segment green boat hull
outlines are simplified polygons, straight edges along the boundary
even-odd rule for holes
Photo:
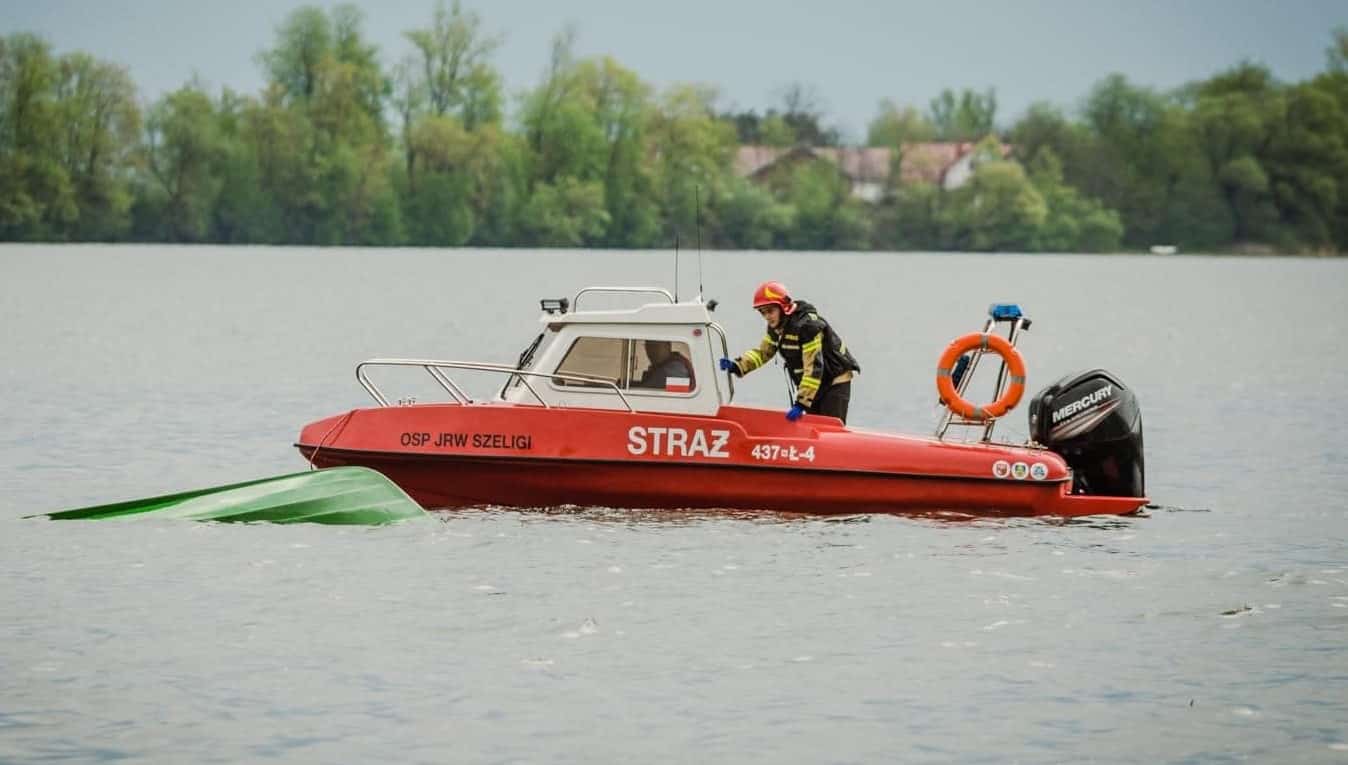
[[[157,518],[226,522],[310,523],[352,525],[380,525],[425,515],[424,510],[402,490],[380,473],[363,467],[337,467],[155,497],[44,514],[52,520],[88,520],[152,514]]]

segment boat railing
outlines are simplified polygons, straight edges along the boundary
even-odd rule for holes
[[[667,289],[652,287],[595,286],[580,289],[572,300],[572,309],[579,312],[581,299],[584,295],[601,293],[608,294],[650,294],[663,296],[671,305],[676,302],[672,294]]]
[[[366,367],[422,367],[458,404],[472,404],[475,400],[444,371],[453,369],[473,371],[482,371],[508,375],[512,379],[518,379],[544,408],[552,408],[527,378],[547,378],[610,388],[630,413],[636,411],[613,379],[570,373],[528,371],[502,364],[445,360],[387,358],[377,358],[364,361],[356,365],[356,376],[359,383],[381,407],[391,406],[388,400],[366,373]]]
[[[717,335],[720,341],[722,350],[721,357],[726,358],[730,357],[729,347],[726,334],[723,328],[717,322],[710,322],[707,326]],[[733,402],[735,392],[733,375],[728,370],[725,374],[728,386],[728,396],[726,403]]]

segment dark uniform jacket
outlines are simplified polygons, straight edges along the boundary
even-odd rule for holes
[[[762,366],[777,353],[781,353],[791,379],[797,386],[796,402],[808,410],[821,390],[850,380],[853,374],[860,371],[860,366],[848,350],[844,342],[809,302],[797,300],[793,313],[784,316],[777,330],[769,329],[758,348],[747,351],[735,360],[742,375],[746,374]]]

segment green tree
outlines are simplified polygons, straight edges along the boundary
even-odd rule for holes
[[[916,109],[910,106],[899,107],[895,102],[889,99],[885,99],[880,102],[877,116],[868,125],[867,145],[874,147],[889,147],[897,149],[908,143],[932,141],[936,136],[936,126]]]
[[[1085,126],[1092,136],[1088,153],[1065,167],[1066,181],[1089,197],[1099,199],[1107,207],[1117,210],[1126,224],[1125,241],[1143,247],[1168,239],[1167,224],[1170,192],[1179,179],[1176,169],[1184,166],[1188,159],[1177,151],[1188,145],[1182,140],[1186,121],[1180,105],[1151,89],[1133,86],[1121,75],[1114,74],[1105,78],[1092,89],[1084,110]]]
[[[1231,237],[1238,242],[1276,238],[1278,211],[1273,197],[1270,178],[1264,165],[1274,123],[1280,120],[1285,109],[1284,97],[1265,68],[1249,64],[1244,64],[1197,85],[1195,92],[1194,125],[1208,162],[1211,175],[1218,183],[1229,209],[1234,226]]]
[[[595,119],[593,105],[580,90],[576,74],[577,64],[572,53],[574,30],[568,29],[554,38],[548,67],[542,82],[523,97],[520,118],[529,148],[530,190],[537,183],[550,183],[560,177],[568,176],[587,181],[600,178],[606,165],[607,153],[604,133]]]
[[[191,85],[164,96],[151,107],[146,124],[144,156],[149,178],[138,215],[143,221],[137,228],[159,239],[192,242],[205,241],[211,233],[215,207],[221,186],[217,171],[225,153],[214,107],[208,95]]]
[[[977,251],[1029,251],[1035,249],[1040,228],[1048,218],[1048,207],[1043,196],[1029,180],[1020,164],[1010,161],[989,161],[979,165],[969,183],[950,193],[940,212],[943,243],[947,247]]]
[[[780,89],[782,108],[780,119],[790,130],[793,142],[809,146],[837,146],[841,142],[837,129],[825,127],[823,100],[815,87],[799,82],[791,82]],[[781,139],[775,127],[768,133],[765,125],[765,138]],[[770,111],[765,123],[777,116]],[[787,145],[774,143],[768,145]]]
[[[977,140],[992,133],[995,128],[997,101],[995,91],[990,88],[980,94],[967,88],[958,94],[949,89],[943,90],[939,96],[931,101],[929,111],[929,121],[935,126],[937,138],[947,141],[962,141]]]
[[[794,211],[794,226],[786,232],[784,245],[793,249],[823,250],[828,249],[856,249],[864,247],[869,233],[866,221],[857,205],[849,199],[850,184],[834,164],[822,160],[799,163],[791,170],[783,201]]]
[[[882,219],[886,223],[882,237],[892,248],[907,250],[933,250],[942,248],[941,233],[941,210],[943,199],[943,191],[930,183],[916,183],[900,187],[891,204],[883,209]]]
[[[728,183],[716,203],[716,211],[719,221],[719,242],[732,247],[743,249],[769,249],[783,245],[786,234],[795,227],[795,209],[789,205],[778,202],[770,191],[743,179],[735,179]]]
[[[274,47],[258,54],[258,59],[270,83],[280,88],[282,100],[287,104],[304,103],[314,98],[325,81],[333,78],[333,62],[349,66],[345,76],[352,80],[356,100],[369,117],[377,121],[382,119],[383,102],[391,86],[381,72],[376,48],[364,41],[361,31],[364,15],[355,5],[343,4],[326,13],[316,6],[303,6],[292,12],[278,28]]]
[[[333,35],[331,21],[321,8],[306,5],[292,12],[278,29],[276,47],[259,53],[258,59],[270,81],[279,86],[288,99],[306,100],[312,97],[317,86],[319,66],[325,58],[332,55]]]
[[[1284,249],[1330,251],[1348,246],[1340,234],[1348,189],[1348,124],[1348,99],[1342,102],[1334,96],[1332,88],[1324,86],[1327,78],[1337,77],[1348,80],[1348,74],[1336,74],[1292,87],[1285,94],[1285,115],[1274,125],[1263,167],[1267,168],[1271,195],[1278,209],[1285,234],[1282,242]]]
[[[761,118],[755,110],[722,113],[718,119],[725,123],[734,127],[738,142],[743,145],[762,145],[783,148],[795,145],[798,141],[796,131],[784,116],[775,109],[769,108]]]
[[[470,163],[478,154],[478,139],[453,117],[429,115],[416,122],[408,143],[409,169],[409,191],[403,197],[410,243],[419,245],[458,246],[466,243],[473,234],[475,222],[473,195],[476,178],[468,169]]]
[[[783,116],[771,111],[762,121],[760,125],[760,140],[763,145],[779,148],[785,148],[795,145],[799,140],[794,129]]]
[[[397,241],[396,218],[388,208],[396,205],[388,173],[389,152],[382,117],[369,113],[367,102],[369,81],[383,78],[377,69],[368,69],[357,63],[330,58],[319,67],[319,86],[308,106],[308,115],[315,132],[315,168],[324,196],[321,217],[315,230],[318,243],[339,244],[382,244]]]
[[[560,177],[555,183],[545,182],[537,184],[521,215],[521,225],[524,244],[548,247],[573,247],[602,236],[608,225],[608,214],[604,207],[603,185],[596,181],[584,182],[572,177]]]
[[[398,239],[399,217],[388,165],[388,145],[383,119],[383,103],[391,88],[379,65],[376,49],[362,39],[362,16],[354,6],[342,5],[327,14],[311,6],[295,10],[279,28],[275,47],[258,56],[271,81],[268,90],[246,118],[245,140],[252,146],[259,168],[258,178],[279,211],[282,242],[329,244],[389,243]]]
[[[258,139],[267,134],[253,131],[267,122],[261,115],[262,107],[256,100],[225,89],[215,106],[215,127],[219,141],[214,146],[217,151],[219,189],[214,207],[211,240],[226,243],[284,242],[287,238],[282,209],[264,179],[274,168],[265,168],[260,164]]]
[[[500,121],[500,78],[487,60],[499,45],[500,38],[486,34],[482,29],[481,19],[476,13],[464,12],[458,0],[448,10],[443,0],[437,0],[430,28],[409,30],[405,35],[417,51],[413,65],[419,72],[419,85],[430,113],[436,116],[455,115],[470,131],[483,123]]]
[[[66,170],[61,163],[57,143],[51,139],[60,131],[60,106],[55,97],[55,86],[59,76],[58,68],[47,43],[30,34],[16,34],[0,39],[0,239],[46,239],[57,235],[78,220],[79,210],[76,191]]]
[[[535,227],[530,236],[537,239],[539,230],[581,231],[589,244],[644,246],[654,241],[659,226],[657,212],[651,201],[652,180],[645,148],[652,114],[651,89],[633,73],[608,57],[577,61],[570,53],[574,37],[568,32],[557,37],[544,81],[524,98],[521,117],[529,149],[529,186],[534,197],[544,185],[549,201],[542,206],[549,211],[588,209],[588,188],[597,183],[603,190],[604,216],[584,216],[586,224],[573,227]],[[568,238],[568,234],[543,237],[550,241]]]
[[[1069,120],[1060,109],[1046,102],[1035,102],[1009,131],[1009,141],[1014,147],[1017,158],[1026,165],[1032,165],[1042,151],[1049,151],[1065,166],[1079,165],[1091,161],[1090,155],[1093,150],[1092,137],[1087,129]]]
[[[1043,199],[1046,207],[1046,214],[1030,246],[1034,250],[1061,252],[1109,252],[1119,250],[1124,227],[1117,213],[1104,208],[1098,201],[1087,198],[1063,182],[1061,163],[1051,149],[1045,147],[1038,153],[1029,173],[1030,181]]]
[[[73,186],[80,213],[66,233],[71,238],[87,240],[107,240],[117,238],[129,228],[128,212],[132,199],[129,171],[139,138],[140,114],[134,86],[124,68],[98,61],[82,52],[61,57],[55,86],[60,131],[54,138],[62,167]]]
[[[719,215],[722,209],[722,194],[729,195],[733,176],[732,166],[736,144],[735,131],[730,124],[715,117],[716,92],[712,88],[678,84],[667,90],[653,114],[645,156],[652,157],[653,195],[659,209],[653,209],[652,229],[663,232],[663,223],[669,223],[686,243],[695,237],[699,213],[704,234],[710,242],[722,236]]]
[[[521,239],[521,212],[527,200],[528,175],[527,146],[522,137],[494,126],[476,131],[483,143],[482,156],[490,161],[490,165],[484,167],[476,185],[477,223],[471,244],[482,246],[497,246],[518,244]]]
[[[1333,42],[1326,52],[1327,68],[1328,73],[1348,74],[1348,27],[1339,26],[1332,32]]]
[[[659,227],[657,210],[651,199],[651,180],[644,149],[652,113],[651,89],[634,73],[607,56],[602,59],[579,62],[573,74],[575,81],[572,91],[591,111],[591,117],[603,139],[602,178],[608,222],[601,243],[610,246],[646,247],[652,244]]]
[[[267,232],[266,244],[302,244],[315,242],[315,230],[324,214],[323,196],[318,185],[318,145],[312,124],[303,110],[287,107],[283,101],[283,90],[272,86],[260,100],[251,100],[243,110],[241,134],[255,168],[259,196],[270,208],[269,221],[260,227]]]
[[[1314,91],[1327,97],[1334,105],[1334,114],[1326,112],[1324,118],[1328,123],[1336,123],[1341,126],[1337,129],[1327,126],[1319,131],[1319,137],[1326,140],[1325,149],[1331,153],[1325,169],[1342,168],[1338,147],[1348,144],[1348,131],[1340,120],[1348,118],[1348,66],[1340,65],[1314,78],[1309,84]],[[1348,173],[1341,169],[1333,170],[1336,179],[1335,200],[1331,206],[1329,227],[1335,247],[1339,253],[1348,251],[1348,180]],[[1336,32],[1337,52],[1342,62],[1348,60],[1348,34],[1341,29]],[[1294,128],[1302,123],[1302,115],[1298,114],[1296,119],[1289,121]],[[1319,109],[1326,107],[1315,107],[1315,111],[1306,113],[1307,120],[1313,112],[1319,117]],[[1290,134],[1286,140],[1290,143],[1294,138]]]

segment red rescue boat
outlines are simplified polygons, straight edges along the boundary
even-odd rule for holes
[[[360,465],[381,471],[428,509],[494,505],[527,507],[710,508],[851,514],[873,512],[951,512],[972,515],[1082,515],[1131,513],[1143,506],[1141,419],[1131,391],[1101,369],[1066,377],[1038,394],[1030,405],[1033,442],[1018,446],[990,440],[996,418],[973,406],[964,414],[946,413],[934,437],[893,434],[848,427],[835,418],[807,415],[792,423],[779,410],[733,406],[733,379],[716,371],[716,360],[727,353],[724,331],[709,316],[715,303],[677,302],[663,290],[640,288],[587,288],[571,300],[544,301],[543,331],[515,365],[420,359],[373,359],[357,366],[357,378],[380,406],[353,410],[305,425],[295,446],[316,467]],[[421,367],[447,392],[447,403],[390,403],[368,374],[378,367]],[[1007,343],[974,343],[963,374],[942,389],[956,410],[982,353],[1009,349],[1029,323],[1014,306],[995,306],[982,335],[1006,323]],[[654,294],[665,299],[629,310],[578,310],[583,295],[596,292]],[[459,370],[486,371],[507,379],[492,400],[474,401],[450,375]],[[983,438],[972,444],[947,439],[956,425],[983,429]],[[1000,394],[1016,386],[1003,362],[997,387]]]

